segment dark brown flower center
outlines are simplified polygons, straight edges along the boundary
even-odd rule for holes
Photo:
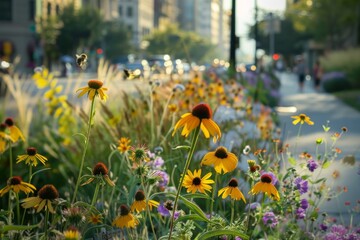
[[[215,152],[215,156],[218,158],[219,158],[223,159],[228,157],[227,150],[226,148],[222,147],[218,147]]]
[[[143,191],[142,190],[138,190],[135,195],[135,200],[137,201],[141,201],[145,200],[145,196]]]
[[[37,152],[36,148],[32,147],[28,147],[30,148],[27,148],[27,154],[30,156],[35,156]]]
[[[228,186],[231,187],[235,187],[233,188],[238,187],[238,183],[236,179],[234,178],[232,178],[229,183]]]
[[[51,184],[46,184],[48,185],[45,185],[39,190],[38,195],[41,199],[52,200],[53,200],[59,197],[59,194],[56,188]]]
[[[164,207],[168,210],[170,211],[173,210],[173,202],[171,200],[167,200],[164,204]]]
[[[201,179],[199,177],[195,177],[193,180],[193,184],[197,186],[201,184]]]
[[[129,208],[125,205],[124,204],[120,206],[120,214],[121,216],[125,216],[129,214],[130,211]]]
[[[10,127],[14,125],[14,122],[12,118],[6,118],[5,123],[6,125]]]
[[[267,174],[263,174],[261,177],[261,182],[266,183],[271,183],[272,181],[272,177],[271,176]]]
[[[101,163],[98,163],[94,166],[93,171],[93,175],[106,175],[108,174],[108,170],[105,164],[104,164],[100,162]]]
[[[19,176],[15,176],[13,177],[8,179],[8,180],[7,184],[10,185],[17,185],[21,184],[22,180],[23,179]]]
[[[306,115],[302,114],[299,115],[299,116],[302,121],[304,121],[306,117]]]
[[[201,103],[194,107],[192,111],[192,115],[199,118],[200,120],[203,119],[210,119],[212,116],[212,112],[208,104]]]
[[[88,86],[93,89],[99,89],[103,86],[103,82],[99,80],[89,80],[88,82]]]

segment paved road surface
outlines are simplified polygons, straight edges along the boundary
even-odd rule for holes
[[[330,133],[339,132],[344,125],[349,130],[339,139],[336,145],[342,151],[329,168],[321,171],[320,176],[327,178],[327,184],[336,188],[338,186],[342,188],[346,186],[349,192],[343,192],[336,200],[328,201],[321,205],[321,209],[335,214],[340,213],[344,216],[348,211],[357,205],[357,201],[360,201],[360,123],[360,113],[344,104],[332,95],[326,93],[314,91],[312,81],[306,81],[305,87],[303,92],[299,92],[298,88],[296,75],[287,73],[283,73],[278,75],[280,77],[282,85],[281,90],[282,97],[281,106],[295,106],[297,110],[295,113],[279,112],[282,128],[284,130],[284,141],[294,147],[297,137],[299,126],[293,126],[291,116],[303,113],[311,117],[315,123],[312,127],[304,124],[301,131],[300,142],[297,143],[298,152],[305,151],[315,155],[315,140],[320,137],[325,137],[330,145],[331,141],[329,134],[325,134],[323,130],[322,125],[329,121]],[[343,164],[342,159],[348,155],[355,157],[356,161],[355,165]],[[338,171],[339,175],[337,179],[332,178],[333,171]],[[360,221],[360,215],[358,212],[356,218]],[[350,206],[345,206],[345,202],[350,202]],[[321,170],[317,169],[315,175]]]

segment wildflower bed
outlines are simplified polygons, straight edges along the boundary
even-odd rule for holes
[[[265,101],[271,99],[272,106],[278,95],[278,80],[273,76],[265,73],[259,74],[252,73],[237,79],[218,76],[213,72],[193,75],[189,81],[174,80],[165,82],[153,79],[144,81],[131,94],[129,89],[120,89],[117,72],[103,63],[99,69],[99,79],[88,81],[88,85],[69,90],[81,99],[68,99],[58,81],[45,69],[38,69],[32,77],[37,87],[43,90],[37,101],[38,115],[24,118],[20,112],[22,103],[18,102],[19,119],[6,117],[1,125],[0,136],[1,168],[10,169],[1,176],[0,204],[0,236],[5,239],[261,239],[360,239],[359,227],[352,223],[346,226],[335,223],[321,208],[322,201],[337,197],[338,192],[327,185],[327,179],[321,177],[321,170],[327,168],[337,157],[336,143],[348,129],[344,128],[332,134],[328,125],[323,127],[329,138],[314,139],[315,157],[281,141],[283,133],[278,127],[276,112]],[[299,126],[298,141],[301,141],[301,127],[313,127],[313,122],[305,112],[294,117],[293,124]],[[16,93],[23,90],[10,85],[18,81],[6,81],[13,96],[27,96]]]

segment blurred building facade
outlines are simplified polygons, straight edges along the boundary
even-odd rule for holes
[[[168,24],[177,22],[180,8],[179,10],[178,2],[182,2],[182,0],[154,0],[154,27],[160,29],[164,29]]]

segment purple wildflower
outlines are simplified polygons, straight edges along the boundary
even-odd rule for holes
[[[159,214],[162,216],[167,217],[171,216],[171,214],[169,210],[165,207],[163,203],[159,205],[157,209]],[[176,219],[180,216],[180,212],[179,211],[175,211],[174,219]],[[173,211],[172,209],[171,212]]]
[[[325,224],[321,223],[319,226],[319,227],[322,231],[326,231],[328,228],[329,227]]]
[[[308,208],[309,204],[307,200],[308,199],[301,199],[300,203],[300,207],[305,210]]]
[[[296,211],[296,214],[298,219],[304,219],[306,215],[305,213],[305,209],[304,209],[300,207],[300,209],[299,207]]]
[[[308,166],[309,171],[314,172],[314,170],[318,167],[318,163],[312,159],[309,159],[307,163],[307,168]]]
[[[303,194],[307,192],[308,190],[308,183],[307,181],[302,179],[302,178],[299,177],[295,179],[294,182],[296,189],[298,189],[301,195],[302,194]]]
[[[162,187],[166,187],[169,181],[169,177],[167,173],[164,171],[159,170],[157,173],[160,179],[159,180],[157,186]]]
[[[242,240],[242,238],[238,236],[237,237],[236,235],[235,240]]]
[[[346,228],[344,226],[340,225],[333,225],[331,228],[331,232],[340,235],[338,236],[342,236],[346,234],[347,232]]]
[[[264,224],[265,225],[270,227],[273,228],[278,224],[278,222],[277,218],[273,212],[265,212],[262,219]]]
[[[254,203],[249,204],[251,205],[247,204],[247,206],[246,204],[245,211],[248,211],[250,206],[250,210],[256,210],[256,209],[260,208],[261,205],[257,202],[252,202]]]

